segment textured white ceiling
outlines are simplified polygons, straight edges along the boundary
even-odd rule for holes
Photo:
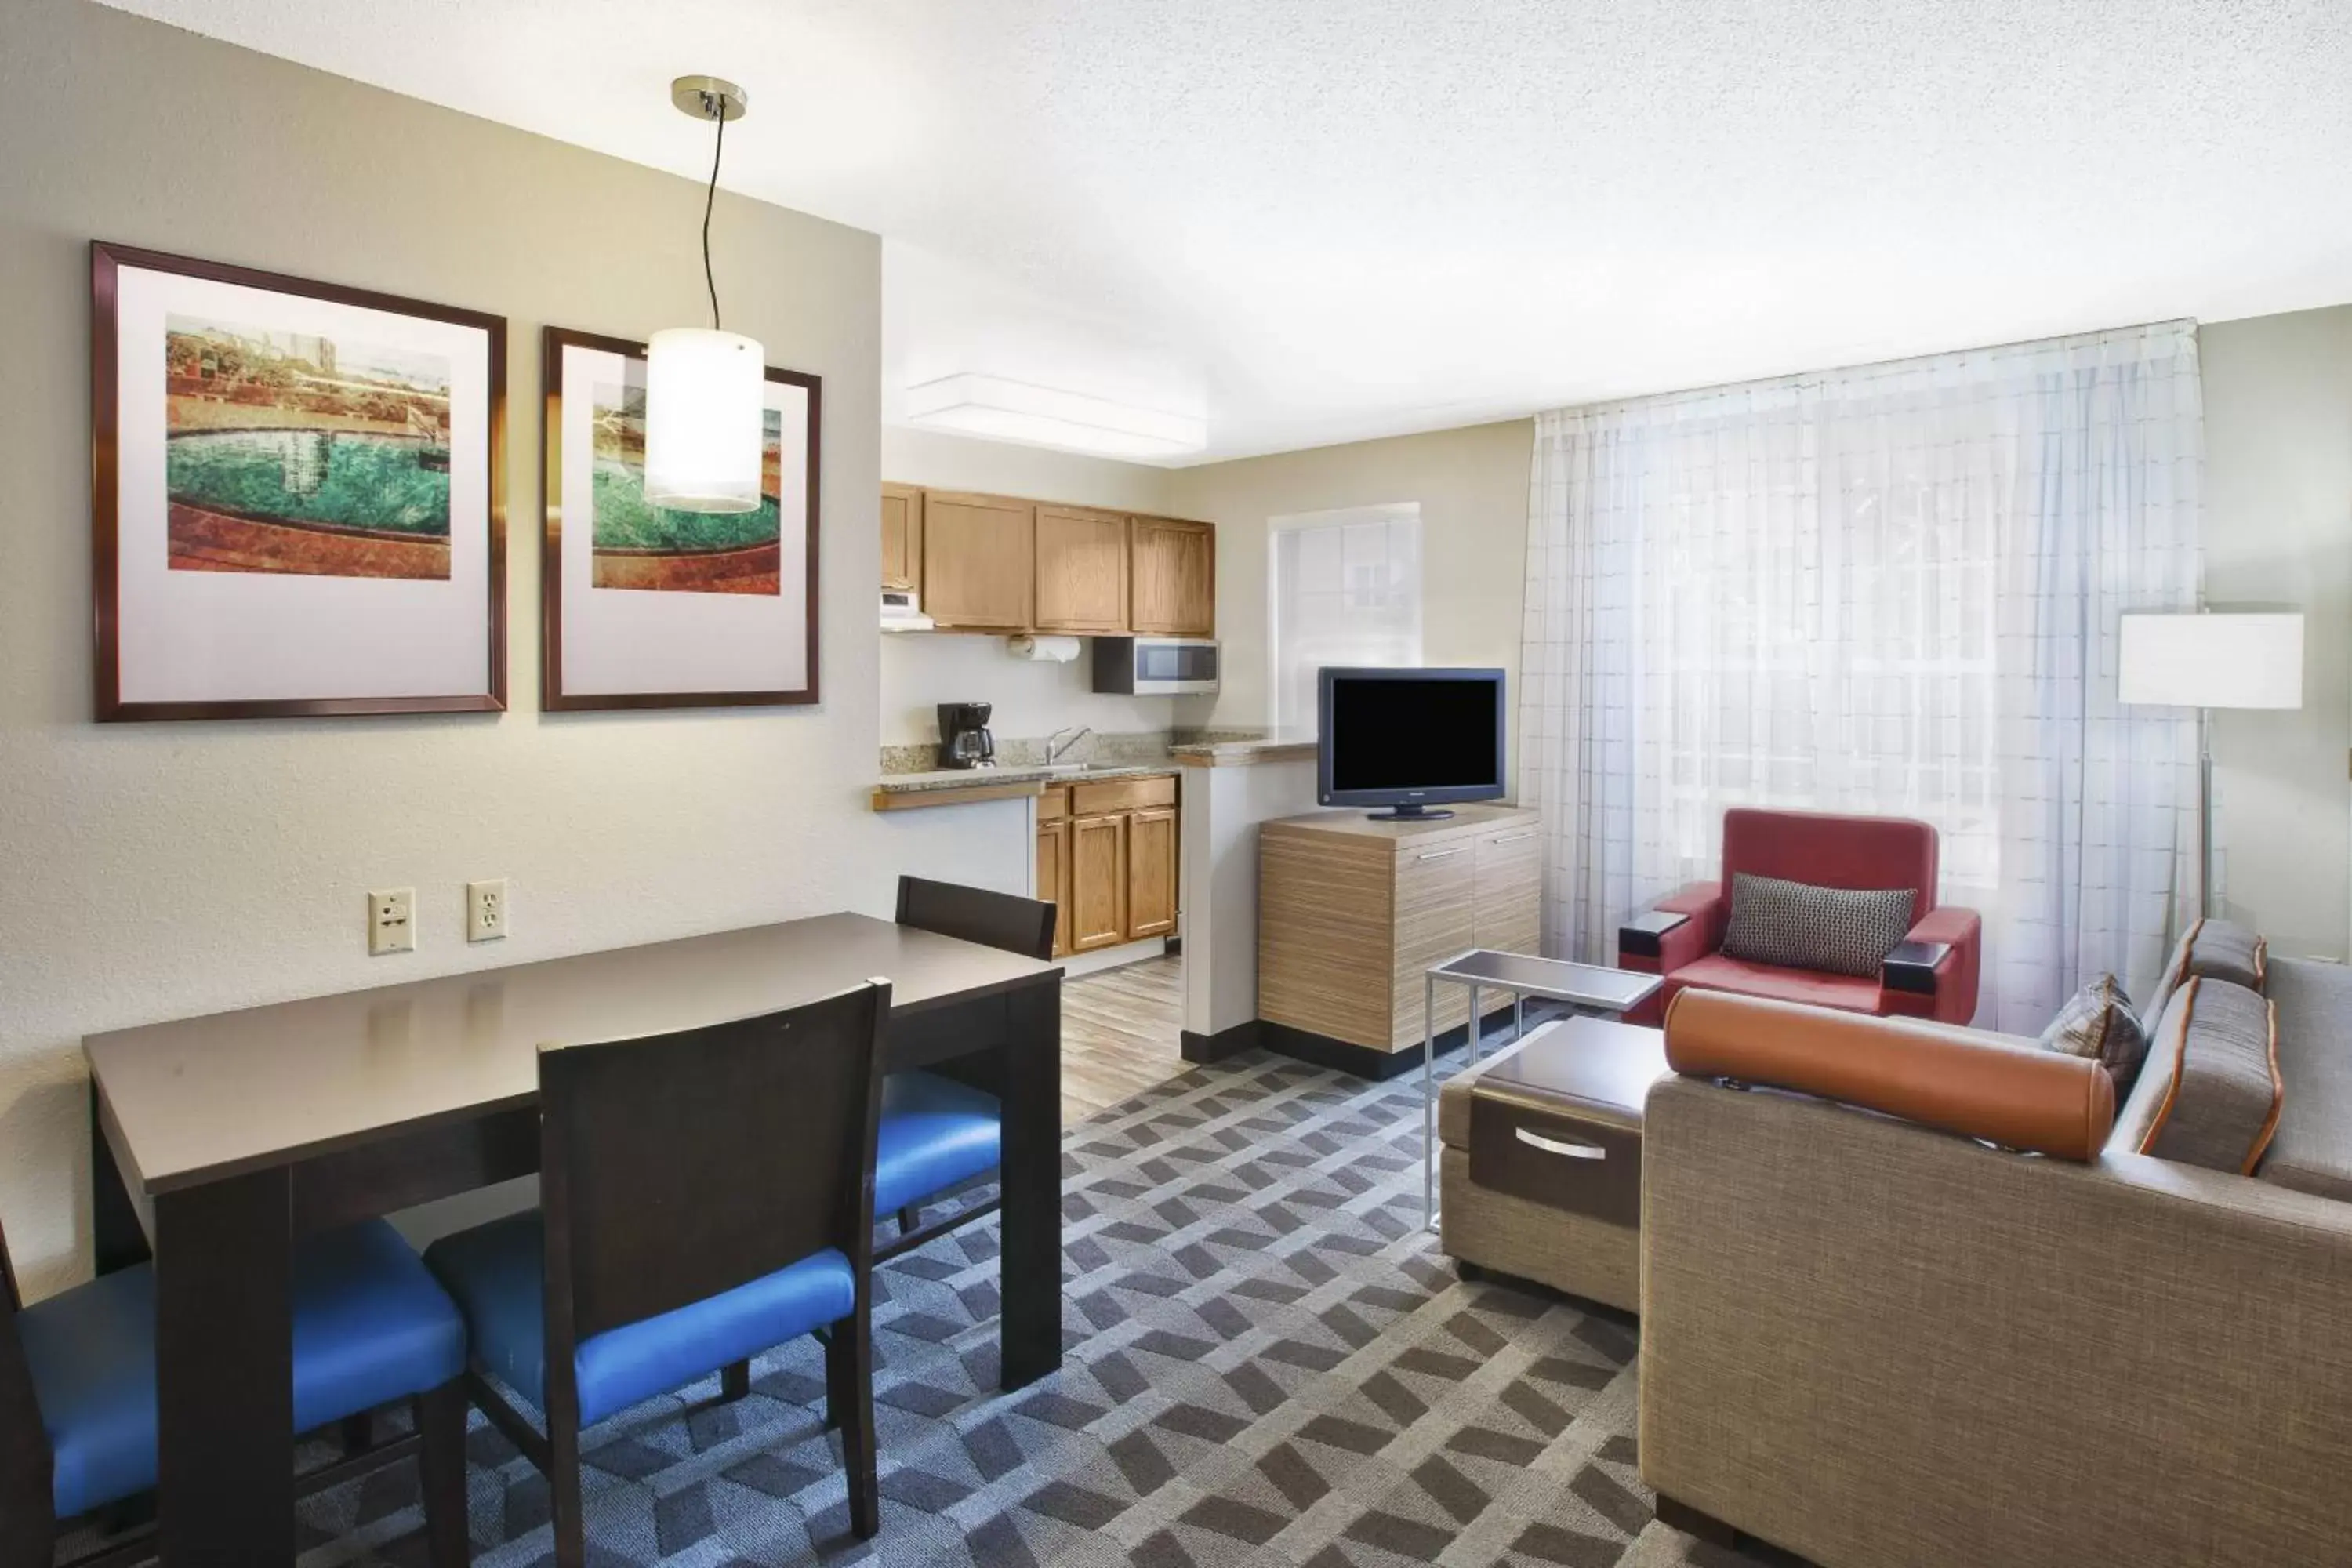
[[[1214,457],[1456,425],[1575,402],[2179,315],[2212,320],[2352,300],[2352,0],[108,0],[121,8],[683,174],[708,174],[709,135],[668,106],[669,78],[706,70],[746,84],[754,112],[730,133],[726,186],[882,233],[886,245],[886,384],[895,388],[968,370],[1209,416]]]

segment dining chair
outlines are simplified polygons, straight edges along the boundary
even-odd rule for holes
[[[999,1205],[994,1199],[963,1207],[927,1229],[920,1223],[920,1206],[995,1171],[1002,1161],[1002,1119],[1000,1100],[983,1083],[990,1064],[955,1060],[937,1069],[889,1073],[884,1084],[876,1171],[877,1213],[897,1215],[899,1235],[877,1251],[877,1261],[896,1256],[988,1215]],[[1056,910],[1055,904],[1004,893],[902,875],[898,885],[897,923],[1043,961],[1051,959]]]
[[[50,1568],[60,1539],[87,1526],[107,1536],[68,1568],[120,1568],[157,1555],[152,1528],[114,1529],[111,1515],[128,1511],[156,1486],[159,1469],[154,1276],[151,1262],[123,1268],[25,1307],[0,1234],[0,1568]],[[298,1475],[298,1496],[323,1489],[414,1452],[419,1455],[429,1562],[436,1568],[462,1568],[468,1559],[465,1462],[465,1327],[457,1309],[408,1244],[380,1218],[303,1239],[293,1249],[291,1359],[295,1436],[400,1401],[412,1405],[414,1431]]]
[[[486,1415],[550,1479],[558,1568],[580,1568],[584,1557],[580,1432],[648,1398],[688,1385],[803,1334],[824,1331],[829,1425],[841,1427],[853,1531],[866,1540],[879,1529],[870,1339],[873,1167],[881,1039],[889,1007],[889,982],[879,980],[793,1009],[671,1034],[541,1048],[539,1059],[541,1159],[541,1206],[439,1239],[425,1254],[465,1315],[474,1355],[467,1388]],[[502,1394],[492,1378],[541,1413],[537,1428]]]

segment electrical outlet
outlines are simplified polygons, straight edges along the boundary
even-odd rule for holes
[[[467,934],[469,943],[503,939],[509,934],[509,905],[506,879],[470,881],[467,887]]]
[[[415,945],[414,914],[414,889],[404,888],[368,893],[369,950],[371,956],[414,951]]]

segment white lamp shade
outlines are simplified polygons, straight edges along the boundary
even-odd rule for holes
[[[649,503],[695,512],[740,512],[756,510],[761,502],[765,358],[761,343],[742,335],[705,329],[671,329],[654,332],[647,345],[645,490]]]
[[[2215,709],[2298,710],[2303,704],[2304,616],[2294,613],[2242,614],[2126,614],[2120,616],[2119,700],[2126,704],[2150,704]]]

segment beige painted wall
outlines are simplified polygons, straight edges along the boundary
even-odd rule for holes
[[[1213,721],[1221,725],[1258,725],[1267,719],[1267,522],[1271,517],[1342,508],[1417,500],[1423,518],[1424,661],[1432,665],[1498,666],[1510,672],[1514,694],[1519,652],[1532,421],[1514,421],[1208,465],[1174,473],[1173,511],[1219,524],[1219,629],[1224,647],[1223,679]]]
[[[1041,737],[1066,726],[1087,725],[1105,734],[1164,730],[1175,721],[1179,705],[1172,699],[1096,695],[1085,658],[1067,665],[1029,663],[1009,658],[1003,637],[925,633],[886,637],[880,654],[881,743],[909,744],[937,740],[936,704],[945,701],[985,700],[996,705],[991,728],[1000,740]],[[991,493],[1139,512],[1163,512],[1169,508],[1172,474],[1162,468],[898,426],[883,427],[882,474],[891,481],[936,489]]]
[[[824,376],[822,705],[814,710],[541,716],[538,705],[538,351],[542,322],[636,337],[704,310],[694,244],[702,195],[695,184],[71,0],[13,0],[0,14],[0,252],[11,368],[0,435],[0,1219],[33,1293],[52,1289],[86,1268],[87,1191],[83,1032],[851,906],[886,912],[901,866],[1017,887],[1030,848],[1021,831],[971,835],[938,822],[890,824],[866,809],[877,743],[879,244],[874,236],[722,195],[713,237],[730,323],[761,337],[776,362]],[[463,717],[95,726],[90,713],[87,241],[97,237],[497,311],[509,317],[509,712]],[[417,889],[421,951],[379,961],[364,956],[362,892],[389,885]],[[472,949],[461,940],[462,882],[500,874],[511,879],[515,935]]]
[[[2298,712],[2218,711],[2213,722],[2218,838],[2226,857],[2227,912],[2269,933],[2274,952],[2344,957],[2352,926],[2352,782],[2347,782],[2347,748],[2352,746],[2352,304],[2324,310],[2205,325],[2200,331],[2206,445],[2206,598],[2214,609],[2299,608],[2306,616],[2305,707]]]

